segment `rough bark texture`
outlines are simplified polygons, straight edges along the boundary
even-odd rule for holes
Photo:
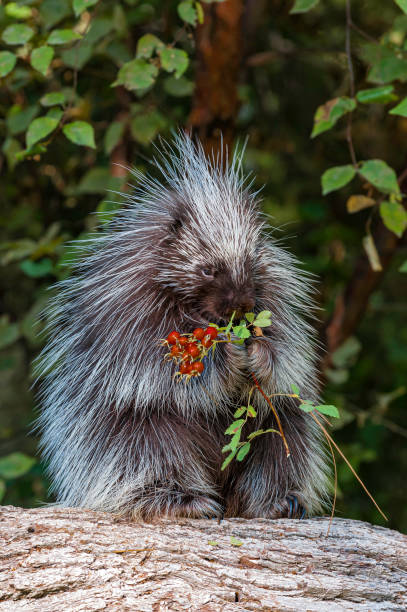
[[[207,5],[203,4],[205,16],[203,24],[196,29],[196,40],[198,63],[196,73],[196,83],[193,104],[188,123],[198,135],[205,149],[209,153],[219,151],[221,142],[220,138],[222,134],[224,147],[232,144],[234,133],[234,123],[239,107],[239,103],[237,90],[242,53],[242,28],[243,0],[228,0],[224,2]]]
[[[335,519],[327,538],[328,519],[298,520],[254,520],[234,519],[221,522],[206,520],[161,521],[155,524],[131,523],[108,514],[76,509],[45,508],[28,510],[4,506],[0,511],[0,610],[10,612],[23,610],[40,612],[104,610],[159,611],[198,610],[203,612],[249,610],[308,611],[403,611],[407,609],[407,537],[397,532],[358,521]],[[232,546],[231,536],[241,542],[240,546]]]

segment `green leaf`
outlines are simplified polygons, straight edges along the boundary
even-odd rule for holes
[[[385,104],[393,101],[397,99],[397,97],[394,93],[394,85],[387,85],[380,87],[372,88],[361,90],[356,94],[356,99],[360,102],[366,104],[370,104],[374,103],[379,104]]]
[[[86,146],[93,148],[96,148],[94,137],[94,130],[92,126],[88,122],[82,121],[76,121],[66,124],[63,128],[63,132],[67,139],[74,143],[74,144]]]
[[[5,14],[10,17],[17,19],[29,19],[32,15],[32,9],[27,6],[21,6],[16,2],[9,2],[5,7]]]
[[[117,212],[121,207],[121,202],[116,202],[109,200],[103,199],[98,205],[96,209],[100,223],[103,224],[109,223],[114,217]]]
[[[123,182],[123,178],[117,177],[113,177],[108,167],[93,167],[83,175],[78,184],[77,184],[69,190],[68,195],[78,195],[98,193],[105,195],[108,190],[118,190]]]
[[[65,94],[62,92],[53,92],[46,94],[40,99],[40,103],[44,106],[47,107],[57,105],[61,105],[65,103],[66,99]]]
[[[293,384],[291,384],[291,388],[294,394],[299,395],[300,393],[299,387],[297,385]]]
[[[198,20],[199,24],[203,24],[204,20],[204,12],[202,6],[200,2],[196,2],[196,8]]]
[[[405,98],[405,99],[392,109],[389,112],[389,114],[402,116],[403,117],[407,117],[407,98]]]
[[[159,50],[159,54],[161,59],[161,65],[164,70],[168,72],[175,72],[175,78],[179,78],[183,74],[187,68],[189,63],[189,59],[187,54],[184,50],[168,47],[163,49]]]
[[[229,454],[223,462],[221,468],[222,471],[227,467],[235,456],[237,451],[236,449]]]
[[[316,6],[319,2],[319,0],[295,0],[294,6],[293,7],[290,12],[290,14],[295,14],[304,13],[310,10]]]
[[[0,77],[4,77],[12,71],[17,61],[17,57],[12,53],[8,51],[0,51]]]
[[[360,352],[362,348],[360,341],[356,337],[352,336],[346,340],[336,349],[332,355],[332,362],[336,369],[347,368],[351,366],[355,363]]]
[[[253,323],[255,317],[254,313],[250,312],[249,313],[245,313],[245,317],[249,323]]]
[[[246,326],[239,325],[237,326],[233,326],[233,332],[237,337],[242,339],[249,338],[251,335],[250,331],[248,330]]]
[[[71,0],[41,0],[39,8],[39,12],[42,20],[45,25],[47,30],[51,28],[57,23],[72,13],[71,4]]]
[[[182,97],[189,96],[193,93],[194,89],[194,82],[188,79],[184,75],[177,79],[173,76],[168,76],[164,81],[164,90],[170,95],[176,97]]]
[[[2,479],[0,479],[0,503],[1,503],[5,495],[6,491],[6,485],[4,480]]]
[[[46,152],[47,151],[47,147],[43,144],[41,144],[37,143],[31,147],[29,147],[17,153],[16,156],[17,161],[21,161],[28,157],[32,157],[36,155],[39,155]]]
[[[382,267],[377,249],[371,234],[366,235],[362,241],[365,252],[367,256],[372,269],[375,271],[381,271]]]
[[[230,435],[237,433],[237,432],[243,425],[245,421],[244,419],[239,419],[235,421],[226,429],[225,434]]]
[[[142,59],[135,59],[124,64],[120,70],[116,81],[111,85],[114,86],[122,85],[131,91],[134,90],[141,90],[149,88],[153,85],[158,74],[158,68],[153,64],[151,64]]]
[[[271,311],[267,310],[264,310],[257,314],[255,320],[251,323],[255,326],[262,327],[266,327],[271,325]]]
[[[395,171],[382,160],[375,159],[362,162],[359,172],[366,180],[379,190],[385,193],[391,193],[399,195],[400,191]]]
[[[47,40],[47,44],[52,45],[63,45],[71,43],[82,38],[82,35],[78,33],[71,29],[57,29],[52,31]]]
[[[62,117],[64,113],[65,112],[61,109],[57,107],[53,107],[49,109],[46,115],[48,117],[55,119],[59,122]]]
[[[304,402],[299,405],[299,407],[300,409],[307,413],[308,413],[314,410],[315,408],[315,406],[309,403],[305,402]]]
[[[198,19],[197,11],[192,0],[187,0],[178,4],[177,10],[179,15],[181,19],[195,27]]]
[[[244,406],[243,406],[236,410],[236,412],[234,414],[234,418],[238,419],[239,418],[246,412],[247,408]]]
[[[218,542],[211,540],[209,542],[208,540],[208,544],[212,546],[219,546]]]
[[[24,109],[23,109],[18,105],[13,105],[9,110],[7,116],[6,123],[8,131],[13,135],[18,134],[26,130],[28,126],[38,113],[40,108],[36,105],[32,105]]]
[[[3,30],[2,39],[6,44],[13,45],[23,45],[29,41],[34,35],[34,30],[30,27],[24,24],[17,24],[8,26],[4,31]]]
[[[79,16],[82,12],[90,8],[96,4],[97,4],[98,0],[73,0],[73,7],[75,15],[75,16]]]
[[[29,148],[36,143],[50,134],[57,126],[59,122],[58,120],[50,117],[39,117],[41,118],[34,119],[28,128],[26,135],[26,142],[27,148]]]
[[[247,415],[252,418],[255,418],[257,416],[257,412],[256,411],[252,405],[249,405],[247,408]]]
[[[231,536],[230,539],[230,544],[235,547],[239,547],[242,546],[243,543],[239,540],[233,536]]]
[[[85,64],[90,60],[95,51],[93,46],[89,44],[87,40],[85,40],[79,45],[75,45],[70,48],[64,49],[60,54],[63,61],[65,65],[78,70],[82,69]]]
[[[237,454],[236,459],[238,461],[243,461],[243,460],[246,456],[250,450],[251,444],[250,442],[246,442],[239,450]]]
[[[125,122],[121,121],[113,121],[109,126],[105,134],[104,141],[104,150],[108,156],[121,140],[124,130],[125,126]]]
[[[136,58],[141,58],[150,59],[155,51],[165,46],[163,42],[159,38],[152,34],[145,34],[138,40],[136,54]]]
[[[3,315],[0,319],[0,349],[6,348],[8,346],[14,343],[20,336],[20,332],[18,324],[14,323],[10,323],[8,315]]]
[[[338,97],[327,102],[323,105],[319,106],[314,117],[314,125],[311,137],[312,138],[332,128],[342,116],[352,111],[356,108],[356,104],[355,100],[348,97]]]
[[[50,64],[54,56],[54,49],[46,45],[45,45],[33,50],[31,54],[30,60],[32,67],[41,73],[45,76],[48,70]]]
[[[322,176],[322,192],[324,196],[331,192],[337,190],[341,188],[350,182],[354,177],[356,173],[355,168],[351,165],[346,165],[342,166],[338,166],[331,168],[324,172]]]
[[[20,263],[20,269],[28,276],[32,278],[41,278],[50,274],[53,270],[53,265],[51,259],[47,258],[44,258],[39,261],[35,261],[28,259]]]
[[[2,150],[5,155],[7,159],[7,163],[10,171],[12,171],[17,163],[16,154],[21,151],[22,147],[17,139],[11,137],[7,137],[3,144]]]
[[[317,405],[319,406],[315,406],[315,409],[319,411],[321,413],[328,416],[336,418],[339,418],[340,416],[338,409],[333,405]]]
[[[36,459],[19,452],[15,452],[1,458],[0,459],[0,476],[7,480],[17,478],[27,473],[33,466],[36,462]]]
[[[156,135],[164,130],[166,126],[166,121],[163,115],[156,110],[153,110],[148,112],[137,115],[131,121],[130,126],[132,135],[135,140],[142,144],[149,144],[156,136]]]
[[[407,14],[407,0],[395,0],[396,3],[402,11],[406,14]]]
[[[396,49],[386,47],[382,45],[375,45],[369,61],[373,64],[368,74],[367,81],[380,84],[389,83],[396,80],[405,81],[407,78],[407,60],[398,56],[399,51]]]
[[[407,260],[400,266],[399,271],[399,272],[403,273],[407,273]]]
[[[396,234],[400,239],[407,227],[407,212],[401,203],[394,201],[385,201],[380,204],[380,214],[385,225],[388,229]]]

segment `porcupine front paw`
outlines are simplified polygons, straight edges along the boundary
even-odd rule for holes
[[[250,370],[254,372],[259,378],[265,378],[269,377],[272,370],[272,347],[270,339],[265,337],[253,337],[248,339],[246,344]]]

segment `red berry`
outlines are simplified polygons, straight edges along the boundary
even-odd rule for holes
[[[178,343],[181,347],[185,347],[188,343],[188,339],[184,336],[182,336],[178,338]]]
[[[201,343],[205,348],[209,348],[212,346],[213,342],[213,341],[210,337],[206,336],[205,337]]]
[[[172,331],[167,337],[166,341],[171,345],[175,345],[177,341],[180,337],[180,333],[176,331]]]
[[[198,346],[194,341],[193,343],[191,343],[187,346],[186,350],[189,355],[194,358],[199,356],[200,352],[200,350]]]
[[[205,330],[202,328],[197,328],[193,331],[193,335],[196,339],[201,340],[203,339],[205,334]]]
[[[186,351],[184,351],[181,358],[183,362],[191,363],[193,359],[193,357]]]
[[[213,340],[217,337],[218,333],[218,332],[215,327],[209,326],[208,326],[205,331],[205,336],[211,336],[209,337]]]
[[[181,350],[178,346],[174,345],[175,346],[172,346],[170,353],[171,357],[178,357],[180,355],[181,351]]]
[[[192,363],[190,367],[190,373],[194,375],[200,374],[203,372],[204,368],[204,364],[200,361],[196,361]]]
[[[189,374],[191,370],[191,365],[190,363],[182,362],[179,369],[179,373],[182,374]]]

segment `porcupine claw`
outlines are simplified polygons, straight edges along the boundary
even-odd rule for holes
[[[305,518],[306,514],[306,510],[303,506],[299,504],[298,499],[295,495],[290,495],[285,498],[288,504],[288,512],[287,517],[292,519],[296,518],[301,520]]]

